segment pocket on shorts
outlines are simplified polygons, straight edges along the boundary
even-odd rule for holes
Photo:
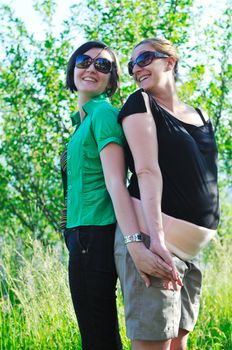
[[[178,272],[181,279],[183,279],[185,275],[188,270],[188,266],[185,261],[174,255],[172,255],[174,262]]]
[[[119,225],[117,223],[115,232],[114,247],[114,251],[115,259],[121,260],[122,258],[123,257],[124,257],[127,250],[127,248],[124,242],[124,239],[123,234],[120,229]]]

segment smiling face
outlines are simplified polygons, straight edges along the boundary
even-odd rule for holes
[[[75,67],[74,70],[74,83],[78,91],[78,94],[88,99],[95,97],[106,91],[109,86],[110,75],[111,73],[104,74],[96,70],[93,63],[87,68],[82,69]],[[92,48],[84,53],[92,58],[99,57],[105,58],[112,62],[112,57],[108,51],[101,48]]]
[[[144,67],[139,67],[136,63],[133,69],[133,77],[138,86],[146,91],[151,93],[155,90],[159,88],[164,86],[166,82],[168,77],[167,75],[170,70],[169,68],[169,62],[170,58],[155,58],[150,64]],[[138,56],[144,52],[149,51],[155,52],[154,46],[149,43],[144,43],[134,48],[131,59],[134,61]]]

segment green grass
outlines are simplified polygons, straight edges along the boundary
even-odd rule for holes
[[[12,274],[12,264],[7,255],[3,264],[2,272],[5,282],[5,298],[2,294],[1,301],[1,350],[36,349],[81,349],[79,336],[69,294],[67,279],[67,273],[65,265],[55,251],[50,249],[44,250],[39,242],[35,241],[32,246],[33,250],[33,257],[28,260],[18,254],[20,262],[20,268]]]
[[[231,303],[232,299],[232,249],[231,238],[227,238],[223,243],[223,246],[219,241],[212,245],[211,246],[212,250],[208,258],[204,273],[203,288],[203,293],[199,318],[196,326],[190,337],[189,345],[189,349],[200,350],[232,350],[232,307]]]
[[[44,249],[38,241],[33,241],[30,245],[25,254],[21,255],[12,247],[4,246],[2,250],[2,258],[0,270],[2,285],[0,297],[0,327],[1,331],[0,350],[39,350],[70,349],[81,350],[80,339],[69,293],[67,277],[67,258],[60,249]],[[199,319],[195,329],[190,336],[189,349],[198,350],[208,350],[213,349],[232,350],[232,309],[231,305],[232,295],[232,250],[231,239],[222,245],[218,242],[212,246],[208,255],[204,275],[204,288]],[[130,350],[130,344],[125,334],[122,297],[119,291],[118,306],[121,334],[124,345],[124,350]],[[28,251],[34,252],[28,256]]]

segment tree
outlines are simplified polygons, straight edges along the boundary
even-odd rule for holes
[[[231,186],[232,172],[232,144],[231,140],[232,128],[232,104],[231,106],[232,90],[232,48],[231,43],[232,39],[231,22],[231,17],[232,13],[230,4],[228,2],[221,15],[216,18],[212,23],[205,28],[195,27],[194,35],[197,39],[195,50],[195,54],[190,55],[187,59],[192,61],[191,65],[188,65],[188,72],[181,87],[181,91],[183,98],[197,106],[202,106],[213,120],[219,152],[221,179],[227,178],[227,183]]]
[[[21,228],[26,232],[46,242],[55,238],[53,234],[59,230],[59,218],[62,205],[62,196],[59,161],[59,156],[69,134],[65,122],[69,113],[68,101],[72,104],[72,100],[66,90],[64,80],[67,58],[71,50],[70,30],[67,24],[59,38],[55,38],[50,30],[51,20],[55,4],[51,1],[45,1],[41,4],[37,3],[35,7],[40,9],[44,16],[44,23],[48,25],[44,41],[36,41],[33,36],[27,32],[25,26],[19,19],[15,18],[10,8],[5,5],[2,10],[6,31],[1,37],[2,44],[5,48],[5,56],[0,67],[1,111],[2,120],[1,165],[1,197],[0,201],[2,210],[3,232],[17,231]]]
[[[68,58],[74,48],[72,44],[74,34],[81,33],[87,40],[99,38],[118,52],[122,68],[122,80],[120,92],[113,97],[112,102],[119,107],[125,99],[136,87],[126,72],[127,61],[134,44],[147,37],[164,36],[177,45],[182,57],[182,73],[179,83],[179,91],[184,100],[194,105],[201,105],[213,118],[219,147],[221,172],[227,180],[231,174],[231,108],[230,104],[231,94],[229,84],[231,80],[232,65],[228,62],[231,55],[231,12],[229,4],[225,6],[223,15],[208,27],[199,27],[202,10],[196,7],[194,0],[149,0],[145,1],[129,0],[88,0],[72,7],[72,15],[64,23],[64,29],[57,38],[53,33],[53,16],[57,4],[52,0],[37,0],[34,6],[41,16],[45,27],[45,40],[37,40],[26,29],[23,22],[16,17],[8,6],[1,6],[2,27],[4,29],[0,37],[5,54],[0,66],[1,136],[0,150],[1,154],[0,162],[1,220],[3,234],[9,233],[25,235],[29,234],[40,239],[45,243],[56,241],[59,228],[59,218],[63,203],[60,174],[59,157],[71,131],[71,125],[68,121],[70,112],[76,109],[74,96],[69,94],[65,88],[64,77]]]

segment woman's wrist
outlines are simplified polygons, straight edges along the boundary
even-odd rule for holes
[[[164,233],[163,229],[158,229],[160,230],[155,230],[155,232],[151,233],[150,236],[150,241],[151,241],[155,244],[163,243],[164,241],[165,234]]]
[[[128,251],[132,258],[132,259],[139,254],[139,255],[145,250],[143,249],[147,249],[142,241],[140,242],[133,242],[129,244],[126,246]]]

